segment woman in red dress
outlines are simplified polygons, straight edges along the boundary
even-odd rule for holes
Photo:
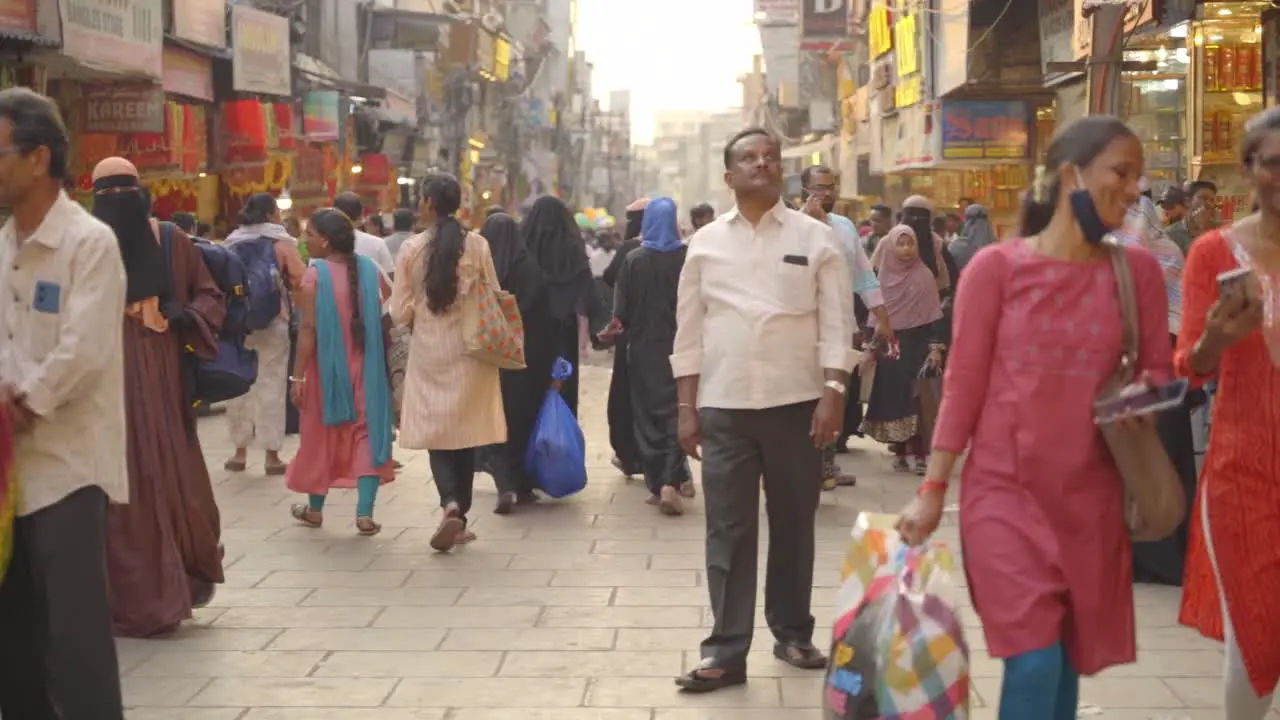
[[[1226,639],[1225,712],[1226,720],[1263,720],[1280,675],[1280,553],[1276,549],[1280,530],[1280,392],[1280,110],[1271,109],[1249,122],[1242,152],[1243,171],[1255,188],[1259,211],[1227,228],[1210,232],[1193,242],[1184,273],[1184,316],[1175,357],[1176,370],[1199,385],[1216,377],[1218,388],[1212,411],[1212,430],[1190,537],[1180,620],[1208,636]],[[1219,287],[1218,275],[1243,267],[1253,272],[1244,282]]]

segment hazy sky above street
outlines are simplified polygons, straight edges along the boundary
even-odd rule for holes
[[[609,90],[632,89],[632,117],[633,143],[646,143],[651,141],[653,113],[660,110],[698,109],[712,111],[741,106],[741,88],[736,79],[751,69],[752,56],[760,52],[759,34],[752,23],[754,0],[578,0],[577,46],[594,65],[593,92],[606,105]]]

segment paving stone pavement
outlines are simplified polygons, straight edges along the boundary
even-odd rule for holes
[[[496,495],[488,475],[477,476],[476,543],[447,556],[431,553],[426,544],[439,512],[425,453],[397,451],[405,467],[397,482],[382,489],[376,514],[385,531],[376,538],[358,538],[353,531],[354,493],[337,492],[327,504],[326,528],[298,528],[287,512],[296,500],[279,479],[263,478],[258,454],[248,474],[229,476],[220,468],[230,451],[223,417],[202,419],[200,431],[222,511],[228,577],[215,602],[170,638],[119,641],[128,719],[145,720],[818,720],[821,673],[796,671],[774,660],[761,612],[749,686],[702,697],[680,696],[671,679],[697,661],[696,648],[710,625],[703,566],[703,519],[700,501],[682,518],[664,518],[643,503],[643,483],[623,481],[609,465],[605,409],[609,372],[597,361],[583,370],[581,407],[589,444],[590,486],[576,498],[542,504],[507,518],[490,514]],[[1175,624],[1177,590],[1142,586],[1137,590],[1140,662],[1083,682],[1081,715],[1109,720],[1220,720],[1221,647]],[[861,478],[858,487],[824,494],[819,514],[815,606],[820,646],[829,638],[832,600],[848,532],[858,512],[896,510],[909,498],[917,479],[889,473],[889,458],[868,442],[840,461]],[[1001,666],[987,656],[977,617],[965,609],[973,652],[975,720],[994,720]],[[955,542],[953,515],[940,535]]]

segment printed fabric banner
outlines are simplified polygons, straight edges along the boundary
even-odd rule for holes
[[[305,94],[303,109],[303,133],[306,140],[313,142],[325,142],[336,141],[340,138],[339,95],[338,91],[312,91]]]
[[[947,160],[1025,160],[1029,152],[1029,109],[1026,101],[946,101],[943,106],[942,121],[942,159]]]
[[[292,67],[290,45],[289,22],[287,18],[241,5],[234,5],[232,19],[233,87],[235,91],[288,97],[292,95]]]

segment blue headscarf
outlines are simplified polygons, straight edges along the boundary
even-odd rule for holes
[[[363,256],[354,256],[350,259],[356,263],[359,279],[359,297],[352,297],[352,303],[360,302],[361,316],[366,323],[363,352],[364,364],[363,376],[365,411],[372,461],[376,468],[390,461],[392,417],[390,382],[386,372],[385,348],[380,323],[381,314],[380,273],[373,261]],[[348,365],[348,354],[340,316],[338,311],[328,262],[317,262],[316,323],[317,360],[319,365],[324,426],[335,426],[355,422],[358,417],[354,402],[354,388]]]
[[[641,246],[660,253],[670,252],[680,249],[683,245],[678,225],[676,204],[670,197],[663,197],[652,201],[645,207],[641,237]]]

